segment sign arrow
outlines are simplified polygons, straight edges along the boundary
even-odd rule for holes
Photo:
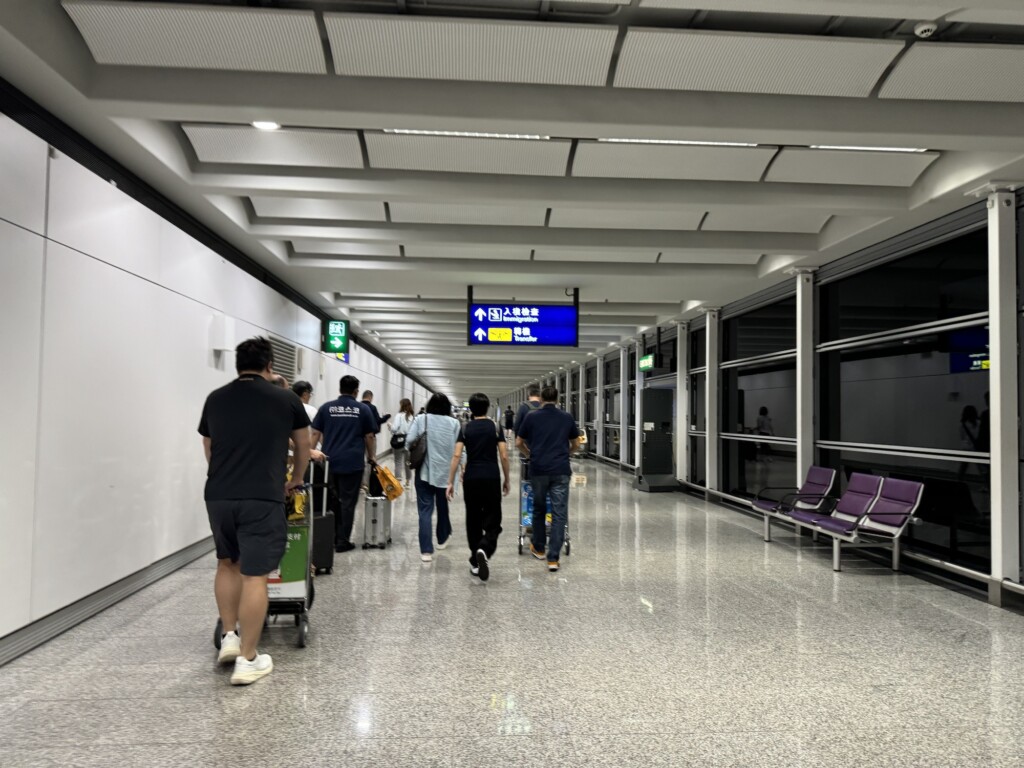
[[[486,312],[482,308],[478,308],[478,310],[474,313],[478,320],[478,321],[482,321],[486,316]]]
[[[487,335],[483,329],[478,328],[474,334],[478,340],[478,341],[482,341]]]
[[[331,339],[330,343],[333,347],[338,348],[342,347],[342,343],[341,339],[335,337]]]

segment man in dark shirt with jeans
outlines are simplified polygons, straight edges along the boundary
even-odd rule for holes
[[[569,456],[579,448],[579,431],[573,417],[557,406],[559,393],[555,387],[545,387],[540,393],[542,407],[527,414],[517,428],[516,446],[530,461],[530,477],[534,500],[531,553],[537,559],[546,559],[549,572],[558,571],[561,550],[564,542],[571,472]],[[552,503],[552,520],[550,538],[546,543],[546,499],[549,495]]]
[[[322,440],[322,450],[328,457],[331,476],[339,501],[339,513],[336,519],[335,552],[346,552],[356,548],[351,539],[355,510],[366,464],[374,465],[376,453],[376,434],[379,430],[379,424],[368,406],[355,399],[360,383],[356,376],[346,375],[340,379],[340,397],[321,406],[313,421],[312,443],[315,445]]]
[[[218,658],[221,663],[234,662],[231,684],[244,685],[254,682],[274,669],[270,655],[256,651],[268,605],[267,584],[268,574],[278,567],[286,546],[285,493],[302,486],[310,451],[309,420],[299,399],[289,390],[272,385],[273,350],[267,338],[253,338],[239,344],[236,350],[237,379],[207,396],[199,427],[209,467],[204,496],[217,552],[218,564],[215,579],[215,595],[224,631]],[[293,481],[285,481],[290,437],[294,445]]]

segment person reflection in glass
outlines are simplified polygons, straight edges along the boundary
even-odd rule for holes
[[[756,429],[758,435],[767,436],[774,436],[774,431],[771,417],[770,417],[768,408],[765,406],[761,406],[757,420]],[[758,446],[760,450],[762,459],[767,463],[772,463],[770,444],[764,443],[759,443]]]
[[[972,405],[967,405],[962,410],[960,421],[959,436],[960,448],[964,451],[980,451],[981,421],[977,409]],[[966,462],[959,464],[958,475],[958,480],[963,480],[970,465]]]

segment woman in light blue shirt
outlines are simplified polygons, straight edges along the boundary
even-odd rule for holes
[[[449,469],[460,427],[459,422],[450,415],[452,411],[450,401],[444,394],[434,394],[428,402],[425,413],[416,417],[407,433],[406,445],[411,446],[425,431],[427,443],[425,460],[420,468],[416,470],[415,484],[419,517],[419,539],[422,562],[431,562],[434,549],[431,524],[435,502],[437,507],[437,549],[446,549],[452,530],[446,493]]]

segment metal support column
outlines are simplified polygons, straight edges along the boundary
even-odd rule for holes
[[[582,363],[578,368],[577,410],[576,416],[578,424],[581,429],[585,429],[586,416],[585,393],[586,389],[585,384],[585,367]]]
[[[682,481],[689,481],[689,470],[688,454],[689,442],[688,431],[690,419],[689,410],[689,399],[688,322],[676,323],[677,338],[676,343],[676,405],[675,422],[673,426],[676,449],[675,453],[676,479]]]
[[[605,457],[606,453],[604,423],[605,425],[604,400],[605,379],[604,362],[603,356],[596,358],[596,374],[597,388],[595,402],[595,452],[598,457]]]
[[[705,390],[706,394],[706,489],[711,490],[719,490],[718,470],[719,440],[719,333],[720,309],[706,309],[706,351],[707,369]]]
[[[1018,417],[1018,360],[1016,218],[1015,194],[1005,191],[996,191],[988,196],[989,271],[989,417],[991,441],[990,445],[992,580],[989,586],[989,602],[998,605],[1002,602],[1002,580],[1020,581],[1020,523]]]
[[[624,346],[619,349],[620,363],[619,419],[619,464],[626,464],[626,448],[628,444],[629,408],[628,392],[629,382],[629,351],[628,346]]]
[[[815,450],[815,427],[814,423],[815,403],[815,343],[814,338],[815,318],[813,269],[796,269],[796,276],[796,435],[797,439],[795,488],[801,486],[807,472],[814,462]]]
[[[639,362],[645,351],[640,341],[635,343],[635,361],[633,371],[635,383],[634,402],[633,465],[637,468],[634,474],[638,477],[641,467],[642,445],[644,435],[643,428],[643,396],[644,374],[639,368]]]

